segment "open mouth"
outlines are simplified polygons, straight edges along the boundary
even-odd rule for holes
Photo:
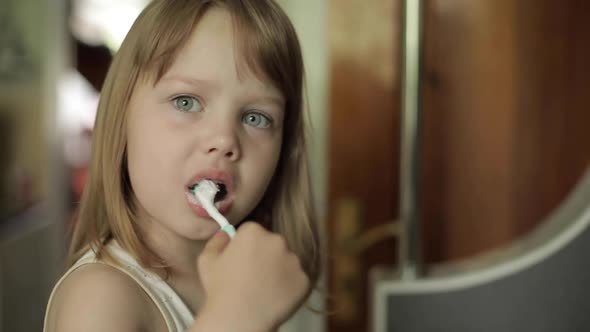
[[[227,197],[228,193],[226,185],[222,182],[217,181],[213,180],[209,180],[213,182],[214,182],[217,187],[218,190],[214,198],[214,203],[221,201]],[[194,194],[194,190],[198,187],[198,183],[195,184],[189,187],[190,192]]]
[[[218,191],[215,196],[214,201],[214,202],[218,202],[223,200],[227,195],[227,189],[224,183],[217,183]]]

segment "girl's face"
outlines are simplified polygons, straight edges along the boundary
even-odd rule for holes
[[[220,228],[200,206],[191,200],[188,188],[202,179],[211,179],[225,186],[224,195],[217,204],[219,210],[234,224],[246,217],[261,200],[276,168],[279,159],[283,131],[284,101],[282,94],[273,86],[246,71],[238,73],[236,58],[240,56],[234,46],[231,18],[225,10],[213,8],[205,14],[188,41],[180,51],[169,70],[155,86],[150,82],[139,81],[130,103],[128,127],[127,158],[131,183],[138,202],[139,223],[150,235],[165,234],[192,240],[206,240]]]

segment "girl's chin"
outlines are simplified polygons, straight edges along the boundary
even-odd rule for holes
[[[215,225],[215,227],[209,227],[201,229],[196,232],[191,236],[190,237],[191,240],[196,241],[207,241],[213,237],[213,235],[220,230],[219,226]]]
[[[212,220],[205,219],[200,221],[202,223],[198,227],[193,233],[190,237],[192,240],[199,241],[207,241],[215,235],[220,230],[220,226],[216,222]]]

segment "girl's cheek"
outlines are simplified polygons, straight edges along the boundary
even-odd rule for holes
[[[261,142],[270,141],[274,141],[282,139],[282,128],[273,127],[265,128],[259,128],[248,126],[247,125],[245,130],[248,135],[247,136],[254,140]]]

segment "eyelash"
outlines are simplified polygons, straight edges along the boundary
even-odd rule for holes
[[[258,111],[246,111],[242,116],[242,121],[245,122],[245,119],[249,116],[253,115],[257,115],[263,118],[267,123],[266,125],[262,127],[254,126],[252,127],[264,129],[271,127],[273,124],[273,118],[270,116],[262,112]]]
[[[171,101],[173,103],[173,107],[177,110],[181,112],[187,113],[196,112],[200,112],[204,108],[203,104],[199,98],[189,95],[179,95],[172,98]],[[180,108],[178,104],[177,104],[179,100],[184,98],[189,99],[191,100],[199,106],[200,106],[200,110],[196,111],[186,110]]]
[[[199,112],[204,108],[202,101],[197,97],[190,95],[184,94],[178,95],[170,99],[173,104],[173,107],[180,112],[186,113]],[[244,123],[247,117],[251,115],[257,115],[263,118],[267,123],[264,127],[252,126],[256,128],[260,128],[264,129],[272,126],[274,122],[272,117],[262,112],[258,111],[249,110],[245,111],[241,118]],[[182,98],[189,99],[196,103],[200,106],[200,110],[196,111],[186,110],[180,109],[177,103]]]

